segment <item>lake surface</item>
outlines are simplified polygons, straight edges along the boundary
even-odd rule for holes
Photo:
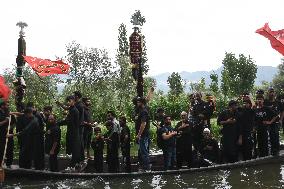
[[[284,188],[284,164],[267,164],[248,168],[227,170],[211,171],[205,172],[191,173],[179,175],[164,175],[149,176],[125,178],[119,178],[105,179],[101,178],[91,179],[86,179],[46,180],[38,181],[40,180],[35,180],[19,178],[15,179],[7,179],[2,188],[29,189],[50,189],[57,188],[61,189],[74,188],[90,189],[88,188],[123,189],[133,188],[138,189],[156,188],[164,189],[187,188],[239,188],[243,189],[248,188],[256,189],[273,188]]]

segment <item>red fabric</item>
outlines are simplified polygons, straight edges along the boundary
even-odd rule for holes
[[[269,26],[267,22],[263,27],[257,30],[256,29],[256,34],[257,33],[269,39],[271,44],[272,48],[276,50],[284,56],[284,29],[276,31],[271,31],[271,28],[270,30]]]
[[[5,84],[5,80],[4,77],[0,76],[0,98],[4,99],[6,101],[8,100],[11,92],[10,88]]]
[[[24,56],[25,61],[29,64],[36,73],[40,76],[46,76],[54,74],[68,74],[70,66],[61,60],[52,61],[47,59],[42,59],[34,57],[28,56]]]

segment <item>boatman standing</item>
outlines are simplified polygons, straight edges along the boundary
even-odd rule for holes
[[[149,114],[145,106],[146,102],[145,98],[141,97],[137,97],[137,106],[139,110],[137,121],[137,126],[139,126],[137,129],[137,134],[136,138],[139,144],[139,150],[138,152],[140,156],[142,162],[141,162],[143,170],[150,170],[149,157],[149,150],[150,136],[149,132],[150,124]]]

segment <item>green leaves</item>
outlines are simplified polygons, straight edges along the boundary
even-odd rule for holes
[[[167,82],[169,86],[170,90],[170,92],[169,93],[174,96],[178,96],[182,93],[184,92],[184,86],[183,88],[184,83],[183,85],[184,82],[178,72],[174,72],[168,77]]]
[[[244,92],[251,92],[253,89],[254,83],[254,79],[255,81],[257,71],[257,67],[253,60],[250,56],[248,57],[247,57],[242,54],[241,53],[237,59],[235,56],[235,54],[231,53],[226,53],[222,63],[223,63],[222,77],[221,82],[221,88],[224,95],[230,97],[235,97],[243,93]]]

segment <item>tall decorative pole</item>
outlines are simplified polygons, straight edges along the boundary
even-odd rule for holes
[[[139,29],[136,25],[134,28],[134,32],[131,34],[130,39],[130,53],[132,68],[132,74],[133,78],[137,81],[136,91],[137,89],[137,96],[142,97],[143,97],[143,81],[142,64],[142,38],[140,34],[138,33],[139,31]]]
[[[14,82],[16,94],[15,95],[15,102],[18,113],[19,112],[23,111],[24,106],[23,103],[23,99],[25,92],[26,85],[24,80],[23,73],[23,68],[25,63],[24,58],[23,56],[26,55],[26,43],[24,38],[24,36],[25,38],[23,29],[28,26],[25,22],[19,22],[15,25],[20,27],[19,37],[18,42],[18,54],[16,60],[17,66],[16,75],[16,79]]]

